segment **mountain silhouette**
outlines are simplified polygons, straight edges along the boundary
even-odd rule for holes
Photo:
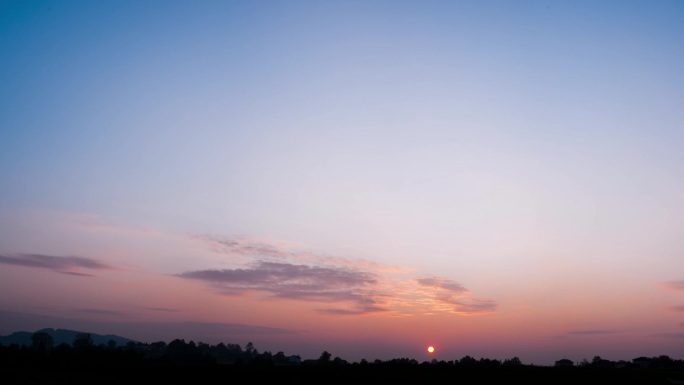
[[[76,336],[82,332],[78,331],[63,329],[44,328],[36,331],[37,332],[44,332],[52,336],[55,346],[64,343],[71,346]],[[18,331],[6,336],[0,336],[0,344],[7,346],[13,344],[31,346],[32,342],[32,336],[34,332]],[[115,341],[117,346],[125,346],[127,343],[136,341],[120,336],[110,334],[106,335],[102,335],[94,333],[89,333],[92,339],[94,345],[106,344],[111,340]]]

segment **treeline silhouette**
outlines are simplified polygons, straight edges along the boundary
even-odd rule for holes
[[[157,384],[195,382],[219,378],[257,382],[269,382],[305,384],[411,384],[432,383],[446,379],[451,384],[519,383],[524,384],[575,384],[580,382],[634,384],[684,384],[684,361],[665,356],[636,358],[630,361],[610,361],[597,356],[592,359],[576,362],[566,359],[557,360],[554,366],[539,366],[524,364],[518,357],[502,360],[483,358],[477,359],[470,356],[448,361],[435,359],[421,362],[411,358],[350,362],[325,351],[316,359],[303,360],[297,355],[287,355],[283,352],[258,351],[251,342],[244,346],[220,343],[215,345],[178,339],[169,342],[139,343],[134,341],[120,347],[113,339],[106,344],[95,345],[89,333],[78,333],[72,343],[55,345],[51,336],[43,331],[32,334],[31,346],[13,344],[6,346],[0,345],[0,378],[10,379],[9,383],[44,384],[100,383]]]

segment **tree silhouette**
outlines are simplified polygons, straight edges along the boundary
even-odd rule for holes
[[[109,350],[113,350],[116,349],[117,345],[116,341],[112,339],[109,339],[107,343],[107,347]]]
[[[84,350],[89,348],[93,345],[93,341],[90,333],[78,333],[75,337],[73,343],[74,348],[78,349],[79,350]]]
[[[517,357],[512,357],[514,358],[504,360],[503,365],[506,366],[521,366],[522,364],[521,360],[516,356]]]
[[[477,360],[474,358],[468,355],[467,355],[463,357],[462,357],[459,362],[459,365],[464,366],[470,367],[478,365],[477,364]]]
[[[32,345],[33,349],[39,352],[44,353],[48,352],[48,351],[52,350],[54,342],[53,337],[49,334],[45,332],[35,332],[32,336]]]
[[[331,354],[330,352],[324,351],[321,355],[318,361],[319,364],[326,365],[330,363],[332,355]]]
[[[570,367],[574,366],[574,362],[568,359],[561,359],[556,361],[555,362],[555,366],[558,367]]]

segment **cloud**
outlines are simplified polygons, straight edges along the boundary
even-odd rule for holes
[[[178,310],[169,308],[148,307],[143,308],[147,310],[148,310],[164,312],[178,312]]]
[[[616,333],[614,331],[606,330],[579,330],[577,331],[571,331],[566,334],[571,335],[599,335],[612,334]]]
[[[450,279],[436,276],[417,278],[405,276],[415,269],[385,265],[362,259],[337,257],[293,249],[273,242],[243,238],[218,237],[211,235],[194,235],[193,239],[211,247],[214,251],[230,257],[230,262],[235,264],[231,270],[203,270],[186,272],[177,275],[182,278],[202,280],[213,285],[217,292],[228,295],[239,295],[250,291],[266,293],[269,298],[275,298],[316,302],[340,303],[345,302],[353,304],[351,308],[329,308],[317,309],[321,313],[335,315],[353,315],[392,311],[398,314],[415,314],[416,307],[421,307],[420,312],[448,312],[464,315],[488,313],[496,310],[497,304],[492,299],[466,298],[471,292],[459,283]],[[381,291],[392,295],[383,295]]]
[[[176,275],[181,278],[201,280],[212,284],[220,294],[237,295],[250,291],[267,293],[270,298],[332,303],[349,302],[353,304],[353,310],[325,309],[320,311],[329,314],[364,314],[377,312],[386,310],[377,305],[380,296],[371,289],[377,282],[375,274],[363,271],[336,267],[329,267],[298,265],[287,263],[259,261],[249,268],[241,269],[206,270],[186,272]]]
[[[230,284],[237,289],[251,289],[274,288],[290,290],[323,289],[328,289],[339,286],[345,287],[359,285],[372,284],[376,282],[373,274],[359,271],[346,270],[338,268],[319,267],[260,261],[253,268],[245,269],[204,270],[184,273],[178,275],[184,278],[191,278]]]
[[[245,256],[264,257],[270,257],[285,258],[291,254],[286,251],[280,250],[280,249],[268,244],[256,242],[246,242],[242,240],[236,240],[228,238],[222,238],[206,235],[201,235],[192,237],[206,242],[219,251],[229,254],[233,254]]]
[[[83,277],[95,277],[95,275],[83,273],[67,271],[60,271],[58,272],[64,274],[69,275]]]
[[[498,306],[496,302],[490,299],[470,298],[465,297],[471,292],[458,283],[450,279],[432,276],[432,277],[414,279],[420,288],[428,290],[427,295],[431,296],[433,300],[441,304],[443,308],[446,305],[446,310],[461,315],[473,315],[494,312]]]
[[[550,338],[559,339],[565,339],[569,337],[576,336],[592,336],[609,335],[613,334],[618,333],[618,331],[608,330],[594,329],[596,330],[581,330],[569,331],[564,334],[560,335],[550,336]]]
[[[684,291],[684,281],[666,281],[668,282],[663,282],[661,283],[665,288],[673,290],[677,290]]]
[[[678,306],[672,306],[668,308],[671,310],[677,312],[684,312],[684,305],[680,305]]]
[[[121,316],[126,315],[126,313],[124,313],[117,311],[98,309],[77,309],[76,311],[81,313],[92,314],[100,315]]]
[[[68,271],[68,269],[111,269],[113,268],[94,259],[81,257],[69,256],[54,256],[38,254],[21,254],[9,255],[5,254],[0,256],[0,263],[4,264],[36,268],[48,269],[65,274],[84,276],[88,274]]]
[[[395,266],[386,265],[371,261],[359,258],[346,258],[321,254],[298,250],[293,250],[270,243],[248,239],[219,237],[210,235],[194,235],[192,238],[208,245],[217,252],[251,261],[258,260],[274,260],[287,261],[291,263],[328,264],[339,266],[344,266],[355,269],[394,272],[406,271],[410,269]]]
[[[457,314],[466,315],[470,315],[494,312],[498,306],[495,301],[488,299],[479,299],[475,298],[471,299],[456,299],[450,296],[446,296],[439,299],[443,302],[453,306],[452,311]]]
[[[320,313],[334,315],[361,315],[373,313],[379,313],[388,311],[387,309],[379,306],[367,306],[365,307],[361,307],[354,309],[320,309],[318,310]]]
[[[376,304],[378,302],[371,299],[366,301],[368,303],[364,304],[359,303],[356,308],[352,309],[343,309],[335,308],[323,309],[319,309],[318,311],[325,314],[336,315],[361,315],[374,313],[385,312],[389,310],[385,308]]]
[[[453,293],[468,293],[468,290],[455,281],[449,279],[437,277],[431,277],[427,278],[420,278],[415,281],[420,285],[425,287],[429,287],[447,290]]]

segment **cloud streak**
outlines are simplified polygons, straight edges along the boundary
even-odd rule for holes
[[[422,278],[416,279],[417,283],[422,286],[446,290],[455,293],[468,293],[468,290],[455,281],[444,278],[436,277],[431,277],[427,278]]]
[[[77,309],[76,311],[81,313],[97,315],[118,316],[124,316],[127,314],[122,312],[110,310],[96,309]]]
[[[364,314],[387,311],[379,305],[381,296],[371,288],[378,283],[375,274],[363,271],[336,267],[328,267],[301,265],[276,262],[259,261],[249,268],[214,270],[203,270],[186,272],[176,275],[182,278],[200,280],[212,284],[219,293],[230,295],[239,295],[243,293],[252,291],[266,293],[269,298],[296,300],[311,302],[336,303],[347,302],[352,304],[352,309],[321,309],[320,311],[327,314]]]
[[[226,238],[208,235],[196,235],[191,237],[208,245],[215,251],[226,255],[243,258],[249,261],[262,260],[271,260],[288,261],[294,263],[323,264],[330,264],[338,266],[344,266],[355,269],[396,272],[408,270],[397,266],[390,266],[358,258],[346,258],[314,253],[306,251],[299,251],[291,250],[269,243],[247,239],[231,238]]]
[[[95,277],[95,275],[77,272],[65,271],[59,271],[59,273],[60,273],[73,276],[84,277]]]
[[[616,333],[614,331],[606,330],[579,330],[577,331],[571,331],[566,334],[571,335],[603,335],[612,334]]]
[[[450,279],[432,276],[434,277],[420,278],[415,280],[419,287],[428,290],[429,294],[435,300],[446,306],[451,312],[462,315],[471,315],[494,312],[498,306],[494,300],[477,298],[466,298],[465,295],[470,294],[469,290],[464,287],[460,284]]]
[[[476,298],[470,299],[456,299],[447,295],[447,297],[439,298],[442,302],[452,305],[453,307],[452,311],[457,314],[466,315],[470,315],[494,312],[498,306],[496,302],[490,299],[480,299]]]
[[[176,309],[167,308],[151,307],[145,307],[144,309],[153,311],[164,312],[172,312],[174,313],[179,311]]]
[[[66,274],[77,276],[90,276],[87,274],[69,271],[69,269],[85,269],[102,270],[111,269],[113,268],[94,259],[81,257],[69,256],[56,256],[37,254],[0,254],[0,264],[3,264],[35,268],[47,269]]]

